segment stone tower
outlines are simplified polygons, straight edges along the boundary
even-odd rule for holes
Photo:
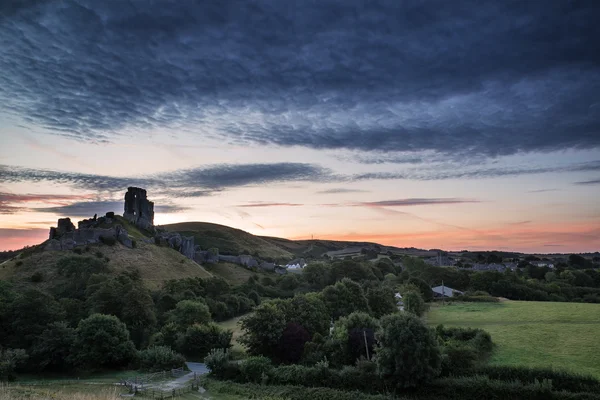
[[[152,230],[154,226],[154,203],[148,200],[146,190],[135,187],[129,187],[125,195],[125,201],[123,217],[140,228]]]

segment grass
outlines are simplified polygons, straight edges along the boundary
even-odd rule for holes
[[[179,232],[184,236],[194,236],[196,244],[200,245],[203,251],[213,247],[218,248],[221,254],[237,255],[245,253],[255,255],[261,258],[284,259],[292,259],[294,254],[262,238],[241,230],[221,225],[203,222],[187,222],[167,225],[162,226],[169,231]]]
[[[119,244],[112,246],[107,246],[99,244],[89,245],[90,252],[83,251],[82,255],[94,256],[95,252],[100,252],[109,259],[108,265],[113,271],[117,272],[131,268],[137,268],[140,272],[142,279],[147,287],[153,289],[160,287],[165,280],[193,277],[207,278],[213,276],[201,266],[185,257],[178,252],[172,249],[138,241],[136,249],[129,249]],[[73,254],[73,251],[47,251],[33,253],[32,255],[21,260],[6,261],[0,268],[0,279],[10,280],[18,284],[32,285],[31,276],[39,271],[43,277],[43,282],[33,284],[40,288],[50,288],[60,282],[64,278],[58,275],[54,266],[61,258]],[[18,261],[23,263],[17,266]]]
[[[235,286],[246,283],[251,276],[258,275],[260,272],[254,272],[243,266],[235,264],[223,262],[221,262],[214,264],[207,264],[204,266],[207,271],[213,275],[225,279],[230,285]],[[266,273],[264,272],[260,275],[267,274],[273,277],[274,273]]]
[[[50,399],[71,400],[114,400],[121,399],[120,395],[123,391],[113,385],[72,384],[64,384],[55,383],[47,385],[38,385],[34,386],[20,385],[0,386],[0,400],[46,400]]]
[[[549,367],[576,373],[589,374],[600,378],[600,341],[597,336],[600,331],[600,304],[510,301],[505,301],[498,303],[456,303],[444,306],[434,305],[426,317],[428,324],[432,326],[439,324],[480,328],[490,333],[494,342],[497,346],[490,360],[490,364],[497,365],[539,367]]]
[[[230,330],[233,332],[232,339],[232,346],[231,351],[238,354],[245,352],[245,349],[238,340],[242,334],[241,326],[238,322],[248,314],[244,315],[233,318],[226,321],[220,322],[217,324],[222,328]]]

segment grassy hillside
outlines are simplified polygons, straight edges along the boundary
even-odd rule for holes
[[[135,249],[129,249],[119,244],[113,246],[99,245],[90,245],[87,254],[94,256],[98,252],[109,259],[108,264],[113,271],[117,272],[137,267],[147,287],[158,288],[164,280],[192,277],[206,278],[212,275],[199,265],[172,249],[138,241]],[[49,251],[39,252],[31,251],[28,256],[15,258],[0,265],[0,279],[10,280],[17,284],[32,284],[31,279],[32,275],[40,271],[44,281],[34,284],[42,288],[58,284],[62,278],[58,275],[54,266],[59,259],[74,253],[70,251]]]
[[[481,328],[489,332],[497,346],[490,362],[495,365],[542,367],[549,367],[593,375],[600,378],[600,341],[597,336],[600,329],[600,304],[507,301],[498,303],[466,303],[441,306],[437,305],[433,307],[426,317],[429,324],[433,326],[440,324],[451,326],[461,326]]]
[[[245,253],[257,256],[261,258],[282,259],[292,259],[294,255],[289,251],[274,244],[262,238],[241,230],[221,225],[203,222],[187,222],[183,223],[172,224],[161,226],[169,231],[178,232],[185,236],[194,236],[196,244],[200,245],[202,249],[206,249],[216,247],[221,254],[226,254],[237,255]]]

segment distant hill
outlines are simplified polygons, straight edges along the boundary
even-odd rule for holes
[[[222,225],[204,222],[188,222],[184,223],[171,224],[160,226],[171,232],[178,232],[183,236],[194,236],[195,240],[195,244],[199,245],[204,250],[211,248],[218,248],[220,254],[234,255],[249,254],[262,259],[285,260],[290,260],[294,257],[293,253],[261,237],[253,235],[245,231]]]

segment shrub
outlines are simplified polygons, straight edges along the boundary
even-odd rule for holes
[[[0,381],[5,380],[11,381],[15,379],[15,370],[25,363],[28,357],[24,349],[4,349],[0,346]]]
[[[440,351],[434,334],[419,318],[407,313],[387,315],[381,319],[381,328],[376,335],[379,342],[377,350],[377,358],[378,372],[384,379],[388,379],[398,388],[404,388],[415,387],[432,379],[440,373],[441,358]]]
[[[181,367],[185,364],[185,359],[182,355],[165,346],[157,346],[155,347],[151,347],[139,353],[139,357],[140,369],[144,371],[152,372],[168,370]]]
[[[96,251],[94,254],[96,257],[102,259],[104,256],[104,254],[100,251]]]
[[[41,272],[37,272],[33,274],[32,273],[31,279],[30,277],[31,282],[38,283],[38,282],[42,282],[44,277],[42,273]]]
[[[73,253],[80,255],[84,252],[83,251],[82,248],[74,248],[73,251]]]
[[[260,383],[263,381],[263,377],[266,376],[272,370],[273,366],[270,359],[260,356],[256,356],[254,357],[250,357],[242,362],[240,366],[241,376],[244,382]]]
[[[137,241],[133,239],[131,242],[132,248],[137,248]]]
[[[236,374],[232,374],[231,371],[233,368],[231,367],[230,356],[228,349],[220,348],[215,348],[210,350],[209,354],[203,359],[206,365],[210,371],[210,374],[220,379],[228,379],[235,378]]]
[[[186,355],[198,358],[204,358],[212,348],[222,348],[226,349],[230,347],[232,332],[223,330],[217,325],[213,323],[210,323],[205,325],[194,325],[188,328],[182,340],[181,347],[182,352]]]
[[[19,260],[20,261],[17,261],[15,265],[18,267],[22,266],[23,264],[23,262]]]

